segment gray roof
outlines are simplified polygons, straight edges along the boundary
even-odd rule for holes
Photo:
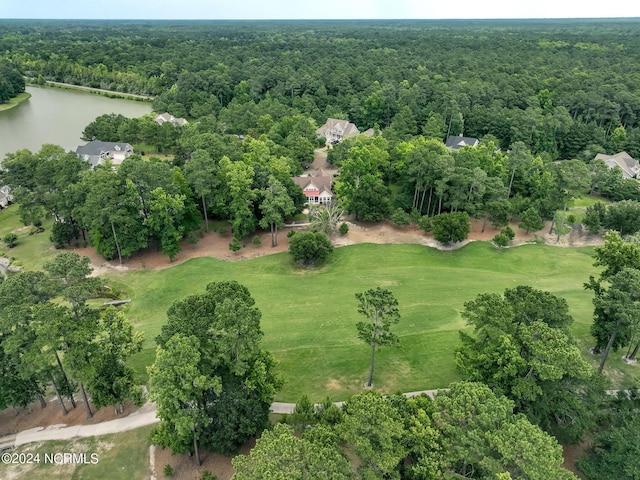
[[[445,143],[446,146],[455,150],[462,148],[466,146],[470,146],[474,147],[478,145],[480,141],[476,138],[470,137],[466,137],[459,135],[461,136],[448,136]]]
[[[99,164],[104,163],[104,158],[108,157],[113,159],[117,152],[124,152],[125,157],[132,153],[133,153],[133,148],[129,143],[109,142],[105,142],[97,140],[93,140],[84,145],[78,146],[76,150],[76,154],[88,162],[94,167]]]
[[[640,163],[626,152],[622,151],[614,155],[609,155],[600,153],[596,155],[595,159],[603,160],[610,169],[618,167],[622,170],[623,176],[625,178],[637,178],[640,174]]]
[[[332,182],[332,176],[321,175],[323,176],[307,176],[293,177],[294,183],[298,185],[304,190],[308,185],[312,184],[317,187],[320,192],[325,192],[332,196],[334,194],[331,190]]]

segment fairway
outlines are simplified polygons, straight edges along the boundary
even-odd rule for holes
[[[584,352],[590,344],[589,327],[592,320],[591,295],[583,290],[583,283],[597,271],[592,265],[592,248],[564,248],[534,244],[499,251],[486,242],[474,242],[459,250],[442,251],[418,245],[385,245],[363,244],[336,249],[328,262],[319,268],[307,270],[294,266],[286,252],[245,261],[227,262],[211,258],[197,258],[172,268],[158,271],[138,271],[106,276],[111,284],[126,291],[132,299],[127,314],[137,328],[146,333],[145,350],[132,360],[141,381],[146,381],[146,366],[152,362],[155,354],[155,338],[166,319],[165,312],[173,300],[202,291],[209,282],[234,279],[248,287],[262,313],[263,347],[274,354],[279,363],[279,371],[286,381],[285,388],[276,396],[279,401],[296,401],[304,393],[316,402],[328,396],[337,401],[362,390],[368,373],[370,347],[357,339],[355,324],[360,319],[356,306],[355,293],[379,286],[389,288],[399,300],[401,320],[393,329],[401,338],[401,347],[381,349],[376,353],[375,389],[382,392],[409,391],[444,387],[457,379],[453,353],[458,340],[458,331],[465,326],[460,314],[465,302],[484,292],[501,292],[506,288],[524,284],[550,291],[567,299],[575,320],[574,331]]]

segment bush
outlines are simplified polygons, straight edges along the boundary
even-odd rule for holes
[[[166,464],[164,467],[163,472],[165,477],[170,478],[174,476],[174,471],[170,464]]]
[[[606,207],[600,202],[596,202],[595,204],[586,208],[585,215],[582,222],[585,227],[589,233],[594,235],[599,233],[602,228],[605,219],[606,213]]]
[[[17,240],[18,236],[14,233],[7,233],[2,239],[2,241],[6,244],[8,248],[12,248],[15,247]]]
[[[333,246],[328,238],[324,233],[318,232],[305,231],[298,233],[290,239],[289,253],[291,254],[295,261],[304,265],[311,265],[315,263],[324,261],[333,250]]]
[[[261,240],[259,236],[257,235],[255,235],[252,240],[252,244],[255,246],[257,246],[261,245]]]
[[[199,240],[198,234],[196,232],[190,231],[189,233],[188,231],[187,237],[186,239],[189,244],[196,244]]]
[[[426,215],[419,218],[417,223],[419,227],[419,228],[425,232],[429,232],[432,230],[432,226],[431,219],[429,216]]]
[[[629,200],[624,200],[612,204],[607,207],[604,217],[603,225],[606,229],[617,230],[623,236],[633,234],[640,231],[640,202]]]
[[[52,227],[51,235],[50,236],[50,240],[54,245],[58,249],[71,242],[75,238],[79,235],[79,231],[77,227],[70,223],[66,222],[55,222]]]
[[[470,232],[471,226],[469,215],[465,212],[455,212],[453,213],[443,214],[435,216],[432,221],[434,239],[441,243],[446,244],[459,242],[465,240]]]
[[[521,216],[521,222],[518,226],[523,229],[528,233],[540,230],[544,227],[544,223],[538,211],[534,207],[530,207],[530,208],[524,211]]]
[[[217,477],[208,470],[203,470],[199,478],[201,480],[217,480]]]
[[[349,228],[348,224],[343,222],[339,227],[339,233],[344,236],[345,235],[348,233],[349,229]]]
[[[391,222],[399,226],[407,226],[411,224],[411,218],[410,214],[406,212],[401,208],[397,208],[393,213],[390,218]]]
[[[510,240],[507,235],[502,232],[497,234],[493,237],[493,242],[499,247],[506,247],[508,244]]]
[[[567,223],[572,225],[576,223],[576,216],[573,214],[568,214],[566,220]]]
[[[287,238],[291,239],[297,232],[296,230],[290,230],[287,234]]]
[[[234,236],[229,244],[229,249],[234,252],[235,252],[241,249],[242,248],[242,244],[240,240],[235,237]]]
[[[510,241],[514,239],[515,237],[515,233],[511,227],[507,226],[508,227],[503,228],[500,233],[505,235],[508,239]]]

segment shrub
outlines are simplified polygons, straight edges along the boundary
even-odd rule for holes
[[[235,252],[241,249],[242,248],[242,244],[240,240],[235,237],[234,236],[229,244],[229,249],[234,252]]]
[[[50,240],[54,245],[57,249],[61,248],[66,244],[68,244],[75,238],[79,235],[79,231],[77,227],[72,224],[68,222],[55,222],[52,227],[51,235],[50,236]]]
[[[469,215],[465,212],[456,212],[438,215],[432,219],[432,222],[434,239],[441,243],[446,244],[458,242],[465,240],[470,232],[471,226]]]
[[[6,244],[8,248],[12,248],[15,247],[17,240],[18,236],[14,233],[7,233],[2,239],[2,241]]]
[[[497,234],[493,237],[493,242],[499,247],[506,247],[508,244],[510,240],[506,234],[502,232]]]
[[[324,261],[333,250],[333,246],[328,238],[324,233],[318,232],[305,231],[298,233],[290,239],[289,253],[291,254],[295,261],[304,265],[311,265],[315,263]]]
[[[188,231],[187,237],[186,239],[189,244],[196,244],[199,240],[199,238],[196,232],[190,231],[189,233]]]
[[[217,480],[217,476],[213,474],[208,470],[203,470],[199,478],[201,480]]]
[[[296,230],[290,230],[287,234],[287,238],[291,238],[297,233]]]
[[[170,464],[166,464],[164,467],[163,472],[165,477],[170,478],[174,476],[174,471]]]
[[[345,235],[348,233],[349,229],[349,228],[348,224],[343,222],[339,227],[339,233],[344,236]]]
[[[586,208],[585,215],[582,222],[585,227],[590,234],[598,234],[602,228],[606,213],[606,207],[600,202],[596,202],[595,204]]]
[[[521,218],[521,222],[518,226],[523,229],[528,233],[540,230],[544,227],[544,223],[538,211],[534,207],[530,207],[522,213]]]
[[[411,221],[411,216],[401,208],[397,208],[393,213],[390,218],[391,222],[399,226],[406,226],[410,225]]]
[[[515,237],[515,233],[511,227],[507,226],[508,227],[503,228],[500,233],[505,235],[508,239],[509,240],[513,240]]]
[[[252,240],[252,244],[255,246],[257,246],[261,245],[261,240],[259,236],[257,235],[255,235]]]
[[[568,224],[572,224],[572,225],[576,223],[576,216],[573,214],[568,214],[567,217],[566,221]]]
[[[425,216],[420,217],[417,223],[420,229],[426,232],[430,232],[432,230],[432,226],[431,219],[429,216],[425,215]]]

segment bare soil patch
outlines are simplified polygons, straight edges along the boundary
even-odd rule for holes
[[[67,426],[78,425],[91,425],[124,417],[137,409],[131,402],[126,403],[123,413],[117,414],[113,407],[105,407],[97,411],[92,407],[94,414],[91,419],[87,419],[86,411],[83,400],[76,399],[76,408],[74,409],[69,402],[64,401],[69,413],[65,416],[56,397],[48,401],[46,408],[41,408],[40,403],[36,402],[31,405],[31,413],[26,409],[19,409],[18,414],[11,408],[0,411],[0,436],[14,433],[38,427],[47,427],[53,425],[63,425]]]

